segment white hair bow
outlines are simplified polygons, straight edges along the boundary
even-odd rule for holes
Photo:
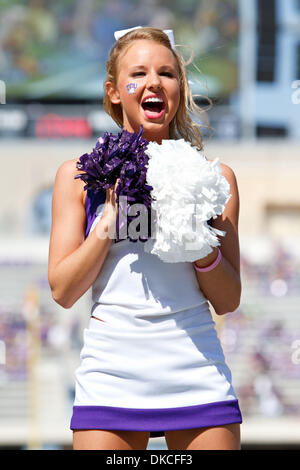
[[[116,41],[128,32],[137,29],[142,28],[142,26],[137,26],[132,28],[116,31],[114,32],[114,36],[116,40]],[[169,29],[167,30],[163,30],[164,33],[167,34],[168,37],[170,41],[172,48],[175,49],[175,42],[174,37],[173,30]]]

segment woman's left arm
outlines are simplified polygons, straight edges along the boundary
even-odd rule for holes
[[[219,316],[229,312],[236,310],[240,304],[241,292],[240,265],[240,254],[238,230],[239,208],[239,196],[237,183],[235,175],[232,169],[226,164],[220,163],[223,175],[230,185],[230,191],[231,197],[227,203],[224,212],[215,219],[212,220],[212,226],[218,229],[226,231],[226,235],[218,238],[221,243],[219,247],[222,254],[221,260],[215,268],[207,272],[199,272],[194,268],[201,291],[210,302]],[[214,247],[212,252],[204,258],[196,260],[195,264],[200,268],[205,267],[214,262],[217,257],[217,248]]]

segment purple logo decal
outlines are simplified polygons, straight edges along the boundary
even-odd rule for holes
[[[135,93],[135,91],[138,85],[137,83],[128,83],[130,84],[126,85],[126,88],[129,94],[131,94]]]

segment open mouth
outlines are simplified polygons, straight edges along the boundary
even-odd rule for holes
[[[153,119],[157,119],[161,117],[164,114],[166,106],[165,103],[161,100],[155,100],[151,98],[150,100],[147,100],[142,103],[142,107],[144,111],[145,116],[148,118]]]

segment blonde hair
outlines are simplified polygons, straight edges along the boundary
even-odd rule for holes
[[[125,53],[133,41],[144,39],[154,41],[167,47],[173,54],[176,60],[179,73],[180,95],[180,102],[176,114],[169,125],[169,134],[171,139],[175,139],[182,138],[198,148],[199,150],[203,150],[203,137],[200,129],[203,125],[195,123],[190,116],[189,112],[199,114],[204,112],[195,102],[186,75],[186,64],[183,58],[177,51],[173,49],[168,36],[160,29],[150,27],[138,28],[127,33],[118,40],[111,49],[106,64],[106,77],[104,83],[104,95],[103,102],[106,113],[109,114],[120,128],[123,124],[123,115],[121,105],[112,103],[106,91],[105,84],[108,80],[116,85],[118,74],[118,65],[121,58]],[[206,97],[207,100],[211,103],[210,99]]]

